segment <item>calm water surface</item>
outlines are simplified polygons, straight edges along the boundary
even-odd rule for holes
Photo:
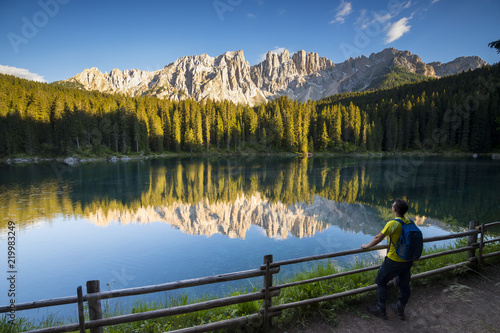
[[[86,280],[101,280],[101,289],[117,289],[161,283],[255,268],[262,264],[264,255],[273,254],[276,261],[355,248],[370,241],[390,217],[390,205],[396,197],[405,197],[410,205],[409,216],[422,226],[424,238],[466,229],[470,220],[496,221],[500,215],[500,197],[497,185],[500,181],[500,161],[483,158],[315,158],[308,159],[280,158],[190,158],[84,164],[71,167],[61,163],[0,166],[0,235],[2,267],[7,267],[7,221],[15,221],[17,229],[16,249],[17,287],[16,302],[20,302],[74,295],[79,284],[85,287]],[[234,288],[260,286],[259,279],[211,287],[199,287],[186,290],[189,295],[221,295]],[[0,279],[0,305],[8,304],[6,279]],[[49,309],[65,315],[74,315],[75,305]],[[283,268],[280,277],[286,277],[305,266]],[[176,293],[147,295],[146,300],[162,300]],[[43,317],[48,310],[32,310],[28,315]],[[339,265],[349,265],[353,257],[338,260]],[[383,255],[383,253],[369,253],[366,257]]]

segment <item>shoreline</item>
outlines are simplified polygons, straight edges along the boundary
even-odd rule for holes
[[[95,156],[83,157],[76,154],[71,156],[48,157],[34,156],[8,157],[0,157],[0,165],[18,165],[35,164],[56,162],[71,165],[76,165],[85,163],[102,162],[126,162],[132,160],[143,160],[165,158],[204,157],[291,157],[309,158],[318,157],[388,157],[392,156],[399,157],[424,156],[455,157],[469,157],[473,158],[482,157],[489,157],[495,160],[500,159],[500,153],[490,152],[491,153],[474,154],[462,152],[447,152],[431,153],[422,151],[400,152],[353,152],[349,153],[339,152],[321,152],[304,154],[287,152],[250,152],[215,152],[191,153],[183,152],[179,153],[171,152],[159,154],[139,155],[135,154],[129,155],[118,154],[109,156]]]

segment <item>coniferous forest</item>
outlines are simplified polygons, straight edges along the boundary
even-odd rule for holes
[[[7,75],[0,75],[0,156],[30,155],[35,156],[54,156],[78,154],[99,155],[139,153],[186,152],[197,153],[254,151],[303,153],[324,151],[333,152],[378,151],[397,152],[409,151],[438,152],[464,152],[485,153],[500,149],[500,67],[499,64],[438,79],[430,79],[389,89],[335,95],[325,99],[303,103],[282,97],[254,107],[235,104],[229,101],[195,101],[191,99],[172,101],[150,97],[133,97],[86,91],[26,80]]]

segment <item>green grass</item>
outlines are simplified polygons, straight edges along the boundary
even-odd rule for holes
[[[8,317],[4,315],[3,314],[0,318],[0,332],[5,333],[21,332],[30,330],[36,328],[32,322],[32,321],[22,317],[18,318],[16,318],[15,323],[11,324]]]
[[[261,300],[246,303],[192,313],[118,325],[104,328],[104,332],[163,332],[257,313],[262,306]],[[341,292],[372,285],[376,276],[377,270],[370,271],[294,287],[282,288],[280,296],[273,298],[273,305],[279,305]],[[368,302],[374,299],[375,291],[302,307],[284,310],[281,316],[274,319],[274,324],[278,327],[286,327],[304,325],[312,318],[319,319],[333,326],[336,326],[336,313],[360,302]],[[280,281],[275,281],[275,285],[298,281],[374,265],[381,263],[382,257],[377,261],[356,259],[350,266],[342,268],[332,261],[315,264],[309,269],[294,274],[292,278]],[[65,320],[50,315],[39,323],[19,316],[14,325],[8,323],[6,316],[0,317],[0,332],[16,332],[77,322],[76,317]],[[133,308],[132,313],[137,313],[170,307],[179,306],[215,299],[207,296],[196,299],[190,299],[186,294],[172,298],[168,298],[163,302],[155,302],[137,301]],[[465,261],[467,260],[467,252],[453,254],[415,262],[411,272],[414,274]],[[465,273],[469,268],[465,268],[423,279],[412,281],[412,285],[423,285],[435,283],[450,276]],[[447,245],[430,247],[425,250],[424,255],[465,246],[467,240],[463,238]],[[118,306],[112,309],[107,301],[103,301],[104,318],[130,313],[130,310],[123,309]],[[258,331],[260,322],[235,329],[230,332],[249,332]],[[259,291],[256,286],[251,290],[245,290],[229,291],[227,296],[234,296]],[[483,254],[500,250],[500,243],[486,245]]]

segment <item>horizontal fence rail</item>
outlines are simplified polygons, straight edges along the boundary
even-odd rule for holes
[[[83,301],[108,299],[112,298],[130,296],[134,296],[157,292],[166,291],[223,282],[226,282],[250,278],[257,277],[265,275],[265,271],[258,269],[231,273],[179,281],[155,285],[101,292],[97,294],[89,294],[83,295]],[[70,296],[24,303],[16,304],[16,310],[25,310],[46,307],[78,303],[78,296]],[[0,313],[10,312],[10,306],[0,306]],[[277,274],[280,269],[274,269],[271,273]]]
[[[232,305],[255,301],[262,301],[262,308],[256,313],[248,315],[176,330],[175,332],[184,333],[204,332],[256,323],[262,326],[263,331],[267,332],[271,326],[271,318],[281,315],[282,310],[323,302],[376,290],[378,285],[372,285],[323,296],[273,306],[272,299],[279,296],[281,289],[323,281],[379,269],[381,265],[377,265],[346,271],[340,271],[333,274],[277,285],[273,285],[273,275],[279,273],[282,266],[327,259],[379,250],[387,249],[388,245],[380,245],[366,249],[356,249],[273,262],[272,254],[264,257],[264,264],[255,269],[154,285],[100,292],[99,287],[99,281],[87,281],[87,294],[83,294],[81,286],[77,288],[77,295],[17,304],[13,310],[17,311],[77,303],[79,323],[39,329],[30,332],[35,333],[81,331],[90,329],[91,333],[102,332],[102,327],[190,313]],[[117,316],[106,318],[102,318],[100,301],[113,298],[142,295],[157,292],[167,291],[191,287],[239,280],[257,277],[263,277],[263,286],[260,291],[205,301],[197,303]],[[412,280],[420,279],[469,266],[480,266],[485,258],[500,256],[500,251],[483,254],[483,250],[486,244],[500,241],[500,238],[484,239],[485,232],[490,228],[500,226],[500,221],[481,225],[476,221],[471,221],[468,231],[442,236],[424,238],[425,243],[467,237],[467,245],[459,248],[443,251],[422,256],[417,261],[422,261],[442,256],[463,252],[468,252],[468,260],[463,262],[412,275]],[[0,313],[7,313],[12,312],[12,306],[0,306]],[[84,302],[87,302],[90,320],[85,321],[84,310]],[[94,286],[97,282],[97,289],[89,289],[89,284]]]
[[[305,257],[295,259],[285,260],[277,262],[272,263],[271,266],[272,268],[277,267],[307,262],[312,261],[327,259],[355,254],[366,252],[368,250],[360,249],[356,249],[352,250],[348,250],[325,254]],[[370,248],[370,250],[375,250],[386,249],[389,247],[386,245],[379,245],[374,247]],[[261,266],[261,270],[262,268],[265,266]]]

